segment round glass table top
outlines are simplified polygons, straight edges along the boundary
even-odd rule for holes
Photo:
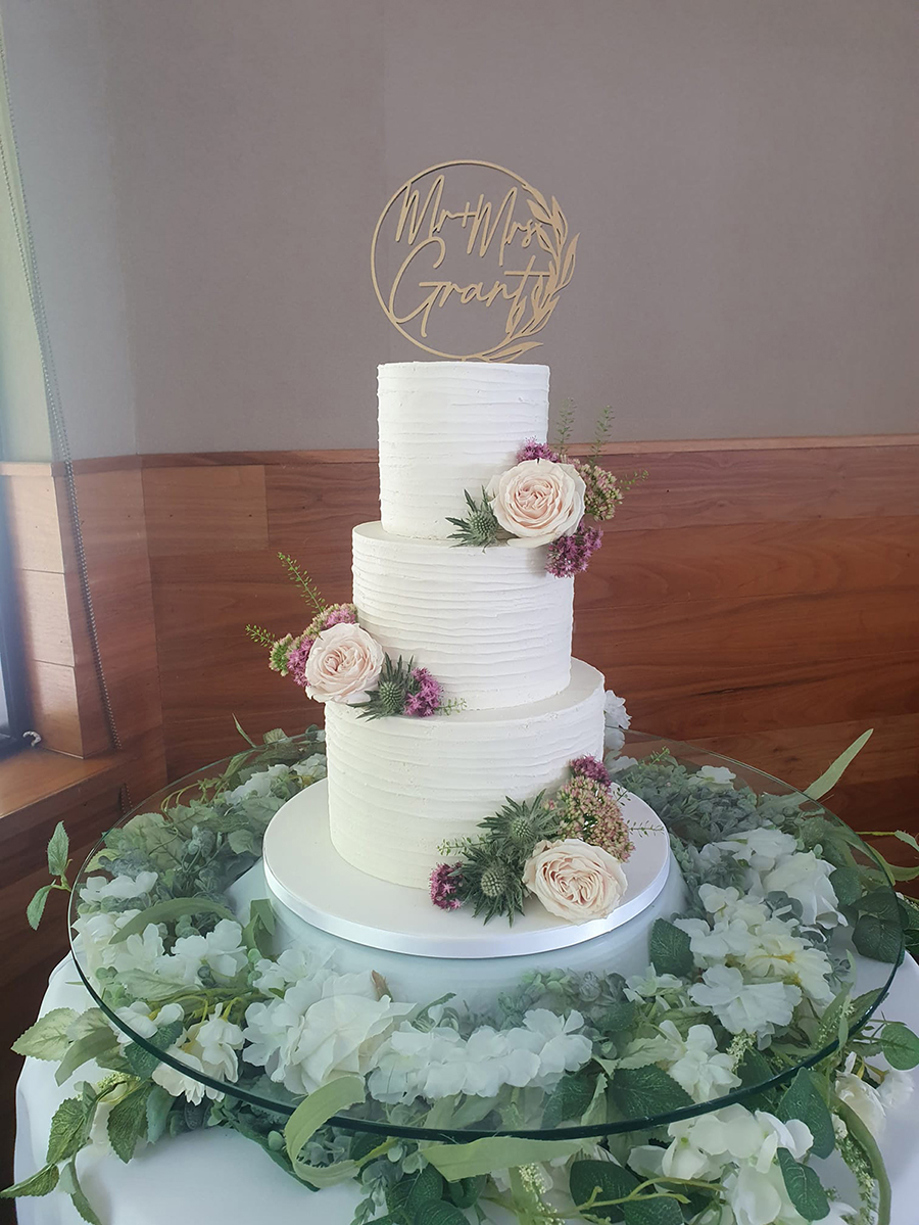
[[[904,952],[900,908],[890,882],[874,852],[822,804],[759,770],[689,745],[638,733],[612,731],[606,761],[616,784],[643,799],[665,824],[673,851],[668,885],[652,906],[615,930],[557,952],[459,961],[381,951],[315,929],[271,898],[261,866],[261,836],[284,802],[325,776],[323,734],[313,729],[298,738],[281,736],[199,770],[152,795],[103,836],[83,865],[70,896],[70,941],[80,976],[117,1035],[118,1057],[197,1109],[225,1108],[288,1116],[312,1093],[339,1094],[329,1125],[386,1136],[466,1140],[498,1134],[572,1140],[651,1128],[743,1100],[771,1110],[799,1069],[819,1063],[845,1034],[865,1024],[884,999]]]

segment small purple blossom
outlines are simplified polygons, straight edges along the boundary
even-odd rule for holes
[[[545,571],[557,577],[570,577],[587,569],[590,557],[601,545],[603,532],[598,528],[585,526],[583,519],[574,533],[561,536],[550,545]]]
[[[407,695],[403,714],[418,717],[427,717],[437,712],[441,705],[443,694],[441,685],[427,669],[421,668],[414,668],[410,674],[412,689]]]
[[[439,908],[450,911],[460,908],[462,903],[461,897],[456,896],[458,887],[461,882],[461,863],[450,864],[442,863],[433,869],[430,878],[430,894],[432,903]]]
[[[548,460],[554,462],[560,462],[560,455],[546,444],[538,442],[534,439],[527,439],[517,454],[516,461],[520,463],[530,460]]]
[[[611,786],[611,778],[603,762],[592,756],[584,756],[569,762],[569,769],[573,775],[580,775],[593,780],[607,788]]]
[[[303,687],[306,685],[306,666],[310,651],[314,643],[315,639],[304,634],[294,641],[287,655],[287,669],[295,683]]]

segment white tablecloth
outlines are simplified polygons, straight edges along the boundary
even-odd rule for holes
[[[145,1148],[126,1166],[112,1154],[95,1160],[83,1153],[77,1161],[82,1185],[105,1225],[210,1225],[246,1225],[267,1220],[276,1225],[294,1221],[299,1225],[347,1225],[360,1193],[348,1183],[313,1193],[296,1184],[253,1143],[223,1128],[192,1133]],[[51,1117],[59,1102],[72,1093],[70,1086],[57,1087],[54,1078],[55,1065],[27,1059],[18,1085],[15,1172],[18,1181],[43,1165]],[[915,1225],[919,1215],[919,1129],[915,1124],[916,1099],[890,1122],[881,1143],[893,1187],[892,1225]],[[919,966],[907,958],[883,1007],[883,1016],[915,1025],[919,1017]],[[17,1200],[19,1225],[80,1225],[80,1218],[65,1195],[54,1193],[43,1198]],[[69,959],[54,969],[41,1011],[59,1007],[85,1008],[91,1003]],[[78,1070],[77,1079],[93,1078],[92,1064]],[[913,1073],[915,1085],[919,1087],[919,1074]]]

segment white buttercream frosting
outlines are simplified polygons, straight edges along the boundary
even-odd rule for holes
[[[390,657],[413,657],[417,665],[427,668],[443,684],[446,698],[462,698],[469,708],[501,708],[542,700],[562,691],[569,683],[574,578],[559,579],[545,572],[546,548],[517,549],[502,545],[484,549],[455,546],[452,541],[412,540],[388,534],[379,523],[364,523],[353,530],[353,596],[362,626],[379,641]]]
[[[407,887],[427,888],[431,869],[444,858],[437,850],[441,842],[476,835],[478,824],[502,805],[506,797],[521,800],[563,783],[568,762],[584,754],[602,756],[604,677],[584,662],[573,660],[570,685],[558,695],[543,701],[503,710],[466,710],[453,715],[416,718],[401,716],[372,720],[360,718],[358,707],[326,706],[330,827],[333,844],[346,861],[369,874]]]
[[[545,443],[548,425],[548,366],[478,362],[402,362],[379,366],[379,416],[381,519],[384,529],[397,535],[422,538],[446,538],[453,530],[446,517],[461,517],[465,514],[464,489],[477,496],[492,477],[514,465],[519,447],[530,437]]]

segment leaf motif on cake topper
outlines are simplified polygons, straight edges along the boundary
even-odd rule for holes
[[[511,361],[543,343],[532,338],[545,327],[574,271],[579,234],[570,238],[567,220],[554,195],[548,199],[526,180],[504,168],[485,161],[466,160],[436,164],[407,180],[390,199],[376,225],[370,250],[373,288],[386,316],[404,337],[430,354],[451,360]],[[466,328],[472,337],[467,352],[455,352],[438,336],[454,335]],[[519,265],[504,266],[508,254],[521,256]],[[493,271],[482,277],[482,261],[491,262]]]

